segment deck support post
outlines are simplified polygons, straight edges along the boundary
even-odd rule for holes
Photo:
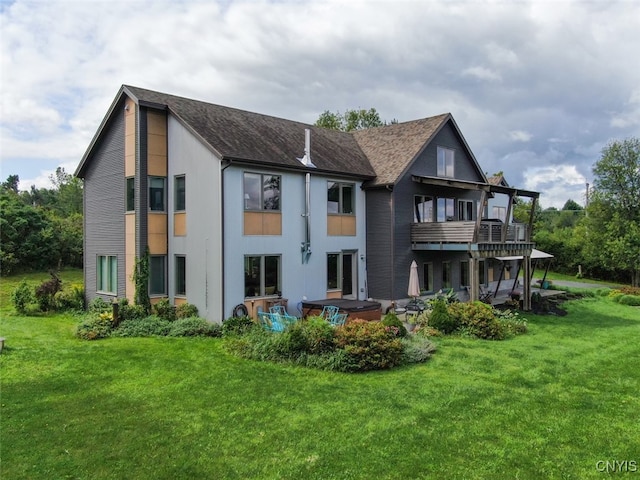
[[[531,310],[531,254],[523,256],[523,269],[524,267],[523,276],[523,310],[527,311]]]

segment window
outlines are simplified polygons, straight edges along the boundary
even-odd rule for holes
[[[330,214],[354,214],[354,184],[335,182],[328,182],[327,205],[327,212]]]
[[[442,147],[437,147],[437,176],[446,177],[454,177],[454,160],[455,154],[454,150],[449,149]]]
[[[245,276],[245,297],[276,295],[281,292],[281,257],[278,255],[266,255],[264,256],[245,256],[244,262]]]
[[[498,206],[493,206],[492,209],[492,219],[499,219],[503,222],[506,222],[506,207]]]
[[[442,265],[442,288],[451,288],[451,262],[443,262]]]
[[[175,188],[175,211],[184,211],[186,208],[186,188],[185,175],[177,176],[176,175],[174,184]]]
[[[423,265],[423,289],[428,292],[433,291],[433,263],[430,262]]]
[[[150,256],[149,273],[149,295],[166,295],[166,256]]]
[[[455,200],[450,198],[437,198],[437,222],[441,222],[452,221],[455,219],[455,215],[454,211],[455,207]]]
[[[127,177],[126,180],[126,212],[135,211],[135,177]]]
[[[186,296],[186,256],[175,256],[175,295],[180,296]]]
[[[251,173],[244,173],[243,185],[244,187],[244,210],[259,210],[257,211],[267,210],[271,211],[276,210],[280,210],[280,189],[281,177],[276,175],[271,175]]]
[[[466,200],[458,200],[458,220],[463,221],[472,221],[473,219],[474,202]]]
[[[96,275],[97,283],[96,290],[99,292],[117,295],[117,256],[97,256],[97,268]]]
[[[478,267],[479,283],[482,285],[486,285],[485,266],[485,261],[481,259],[478,263]]]
[[[470,285],[469,280],[469,262],[467,261],[461,261],[460,264],[460,285],[463,286],[468,286]]]
[[[149,177],[149,209],[152,211],[165,211],[165,178],[161,177]]]
[[[433,199],[432,197],[416,195],[414,198],[414,223],[429,222],[433,222]]]
[[[341,276],[339,271],[340,259],[340,253],[328,253],[327,256],[327,289],[341,289]]]

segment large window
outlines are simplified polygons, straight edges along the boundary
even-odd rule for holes
[[[327,212],[330,214],[354,214],[354,184],[347,183],[333,182],[328,182],[327,205]]]
[[[452,221],[455,220],[455,200],[451,198],[437,198],[437,221],[440,222]]]
[[[434,203],[432,197],[417,195],[414,198],[414,223],[429,222],[433,222],[433,209]]]
[[[262,255],[260,256],[245,256],[244,260],[245,278],[245,297],[276,295],[281,292],[281,257],[278,255]]]
[[[126,180],[126,210],[127,212],[135,210],[135,177],[127,177]]]
[[[269,210],[269,211],[280,210],[280,191],[281,177],[277,175],[272,175],[252,173],[244,173],[243,185],[244,205],[244,209],[256,211]]]
[[[447,148],[441,147],[437,147],[437,176],[444,177],[454,177],[454,165],[455,151]]]
[[[467,261],[461,261],[460,264],[460,285],[463,286],[468,286],[470,285],[469,278],[469,262]]]
[[[149,295],[166,295],[166,256],[150,256],[149,271]]]
[[[186,186],[185,175],[175,176],[175,211],[184,211],[186,208]]]
[[[442,288],[451,288],[452,284],[451,277],[451,262],[442,262]]]
[[[428,292],[433,291],[433,263],[429,262],[423,265],[423,289]]]
[[[165,211],[165,185],[166,179],[163,177],[149,177],[149,209],[152,211]]]
[[[186,296],[186,256],[175,256],[175,295],[180,296]]]
[[[506,222],[506,207],[500,206],[493,206],[492,209],[492,219],[498,219],[502,221],[502,222]]]
[[[97,281],[96,288],[98,292],[117,295],[117,256],[97,256],[97,266],[96,277]]]
[[[458,220],[463,221],[470,221],[474,220],[473,218],[474,202],[466,200],[458,200]]]

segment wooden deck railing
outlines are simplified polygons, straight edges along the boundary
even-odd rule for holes
[[[476,222],[464,221],[448,222],[411,223],[411,243],[527,243],[529,240],[528,226],[523,224],[516,224],[506,225],[500,222],[485,221],[481,222],[479,231],[475,242],[474,237]],[[507,228],[506,233],[505,241],[503,242],[503,228]]]

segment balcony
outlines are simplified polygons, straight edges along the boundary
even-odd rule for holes
[[[476,236],[476,222],[466,221],[412,223],[410,236],[413,250],[440,250],[482,252],[479,256],[498,256],[520,254],[527,254],[534,245],[530,239],[530,233],[528,225],[522,224],[505,224],[499,221],[487,221],[480,222],[478,231]]]

